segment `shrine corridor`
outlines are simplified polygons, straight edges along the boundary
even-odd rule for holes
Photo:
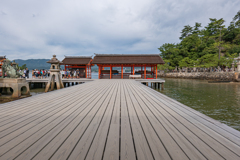
[[[140,159],[145,160],[150,159],[174,159],[178,160],[183,159],[229,159],[236,160],[240,159],[240,132],[192,109],[134,80],[115,79],[107,80],[95,80],[82,84],[18,100],[0,105],[0,159],[4,160],[9,159],[42,159],[102,159],[106,160],[113,159]]]

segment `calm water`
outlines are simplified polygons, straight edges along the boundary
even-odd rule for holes
[[[160,92],[198,111],[213,118],[222,122],[240,131],[240,83],[209,83],[207,81],[199,80],[174,79],[165,79],[166,81],[165,86],[165,90],[158,92]]]

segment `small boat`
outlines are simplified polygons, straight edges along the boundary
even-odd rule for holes
[[[232,81],[230,81],[208,81],[208,83],[228,83]]]

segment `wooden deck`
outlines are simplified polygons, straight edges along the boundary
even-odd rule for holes
[[[52,159],[116,159],[140,159],[145,160],[150,159],[154,159],[158,160],[163,159],[211,159],[215,160],[226,159],[236,160],[240,159],[240,132],[206,116],[162,94],[134,80],[96,80],[91,82],[62,89],[7,103],[0,105],[0,159],[4,160],[9,159],[35,159],[39,160]]]

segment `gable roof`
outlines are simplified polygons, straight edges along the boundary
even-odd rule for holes
[[[165,63],[162,59],[159,54],[95,54],[95,56],[92,63],[95,64],[163,64]]]
[[[64,56],[66,57],[62,60],[62,64],[76,64],[85,65],[89,63],[92,59],[92,57],[90,56]]]
[[[0,60],[2,60],[6,59],[6,56],[0,56]]]

